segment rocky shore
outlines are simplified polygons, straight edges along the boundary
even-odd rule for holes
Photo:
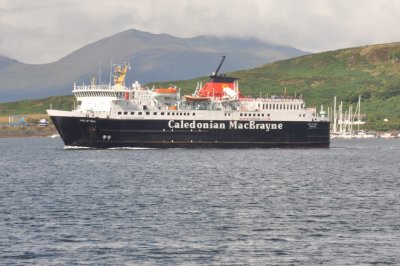
[[[16,126],[0,125],[0,138],[6,138],[27,137],[48,137],[57,134],[57,132],[54,126],[53,125],[43,126],[32,125],[24,126]]]

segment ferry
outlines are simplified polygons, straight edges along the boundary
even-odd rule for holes
[[[114,66],[113,84],[100,85],[93,79],[90,85],[74,85],[72,92],[77,102],[77,106],[73,111],[46,110],[66,147],[107,148],[272,148],[313,147],[328,148],[330,144],[330,122],[323,112],[318,114],[315,108],[307,108],[302,97],[277,96],[256,98],[243,96],[239,89],[238,80],[218,73],[225,59],[223,55],[221,62],[205,84],[198,83],[193,95],[181,95],[179,89],[173,86],[166,88],[150,88],[143,86],[137,81],[129,86],[125,85],[125,77],[129,67],[128,63]]]

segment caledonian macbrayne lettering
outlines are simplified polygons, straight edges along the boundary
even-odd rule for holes
[[[180,120],[182,121],[169,120],[168,127],[172,129],[227,129],[225,128],[233,129],[256,130],[263,130],[267,131],[274,130],[283,130],[283,123],[270,123],[260,122],[256,123],[256,121],[230,121],[226,123],[222,122],[216,122],[210,121],[206,122],[192,121],[188,121]]]

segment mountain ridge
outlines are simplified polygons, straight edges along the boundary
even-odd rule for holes
[[[25,64],[16,60],[9,61],[0,59],[0,102],[12,101],[33,98],[42,98],[47,96],[64,95],[70,93],[74,82],[81,83],[86,82],[93,76],[101,76],[102,82],[108,83],[111,63],[129,62],[135,70],[127,74],[127,82],[138,80],[144,83],[160,80],[174,80],[194,78],[211,72],[221,55],[227,55],[231,61],[226,70],[232,71],[256,66],[280,59],[306,54],[306,52],[287,46],[268,43],[253,39],[221,38],[210,36],[198,36],[190,38],[181,38],[166,34],[156,34],[130,29],[96,41],[80,48],[54,62],[46,64]]]

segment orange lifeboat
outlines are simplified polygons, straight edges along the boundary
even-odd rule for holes
[[[155,93],[162,94],[175,94],[177,93],[177,89],[173,87],[169,87],[167,88],[158,88],[154,90]]]
[[[211,99],[211,97],[204,97],[196,96],[186,95],[184,96],[187,101],[210,101]]]

